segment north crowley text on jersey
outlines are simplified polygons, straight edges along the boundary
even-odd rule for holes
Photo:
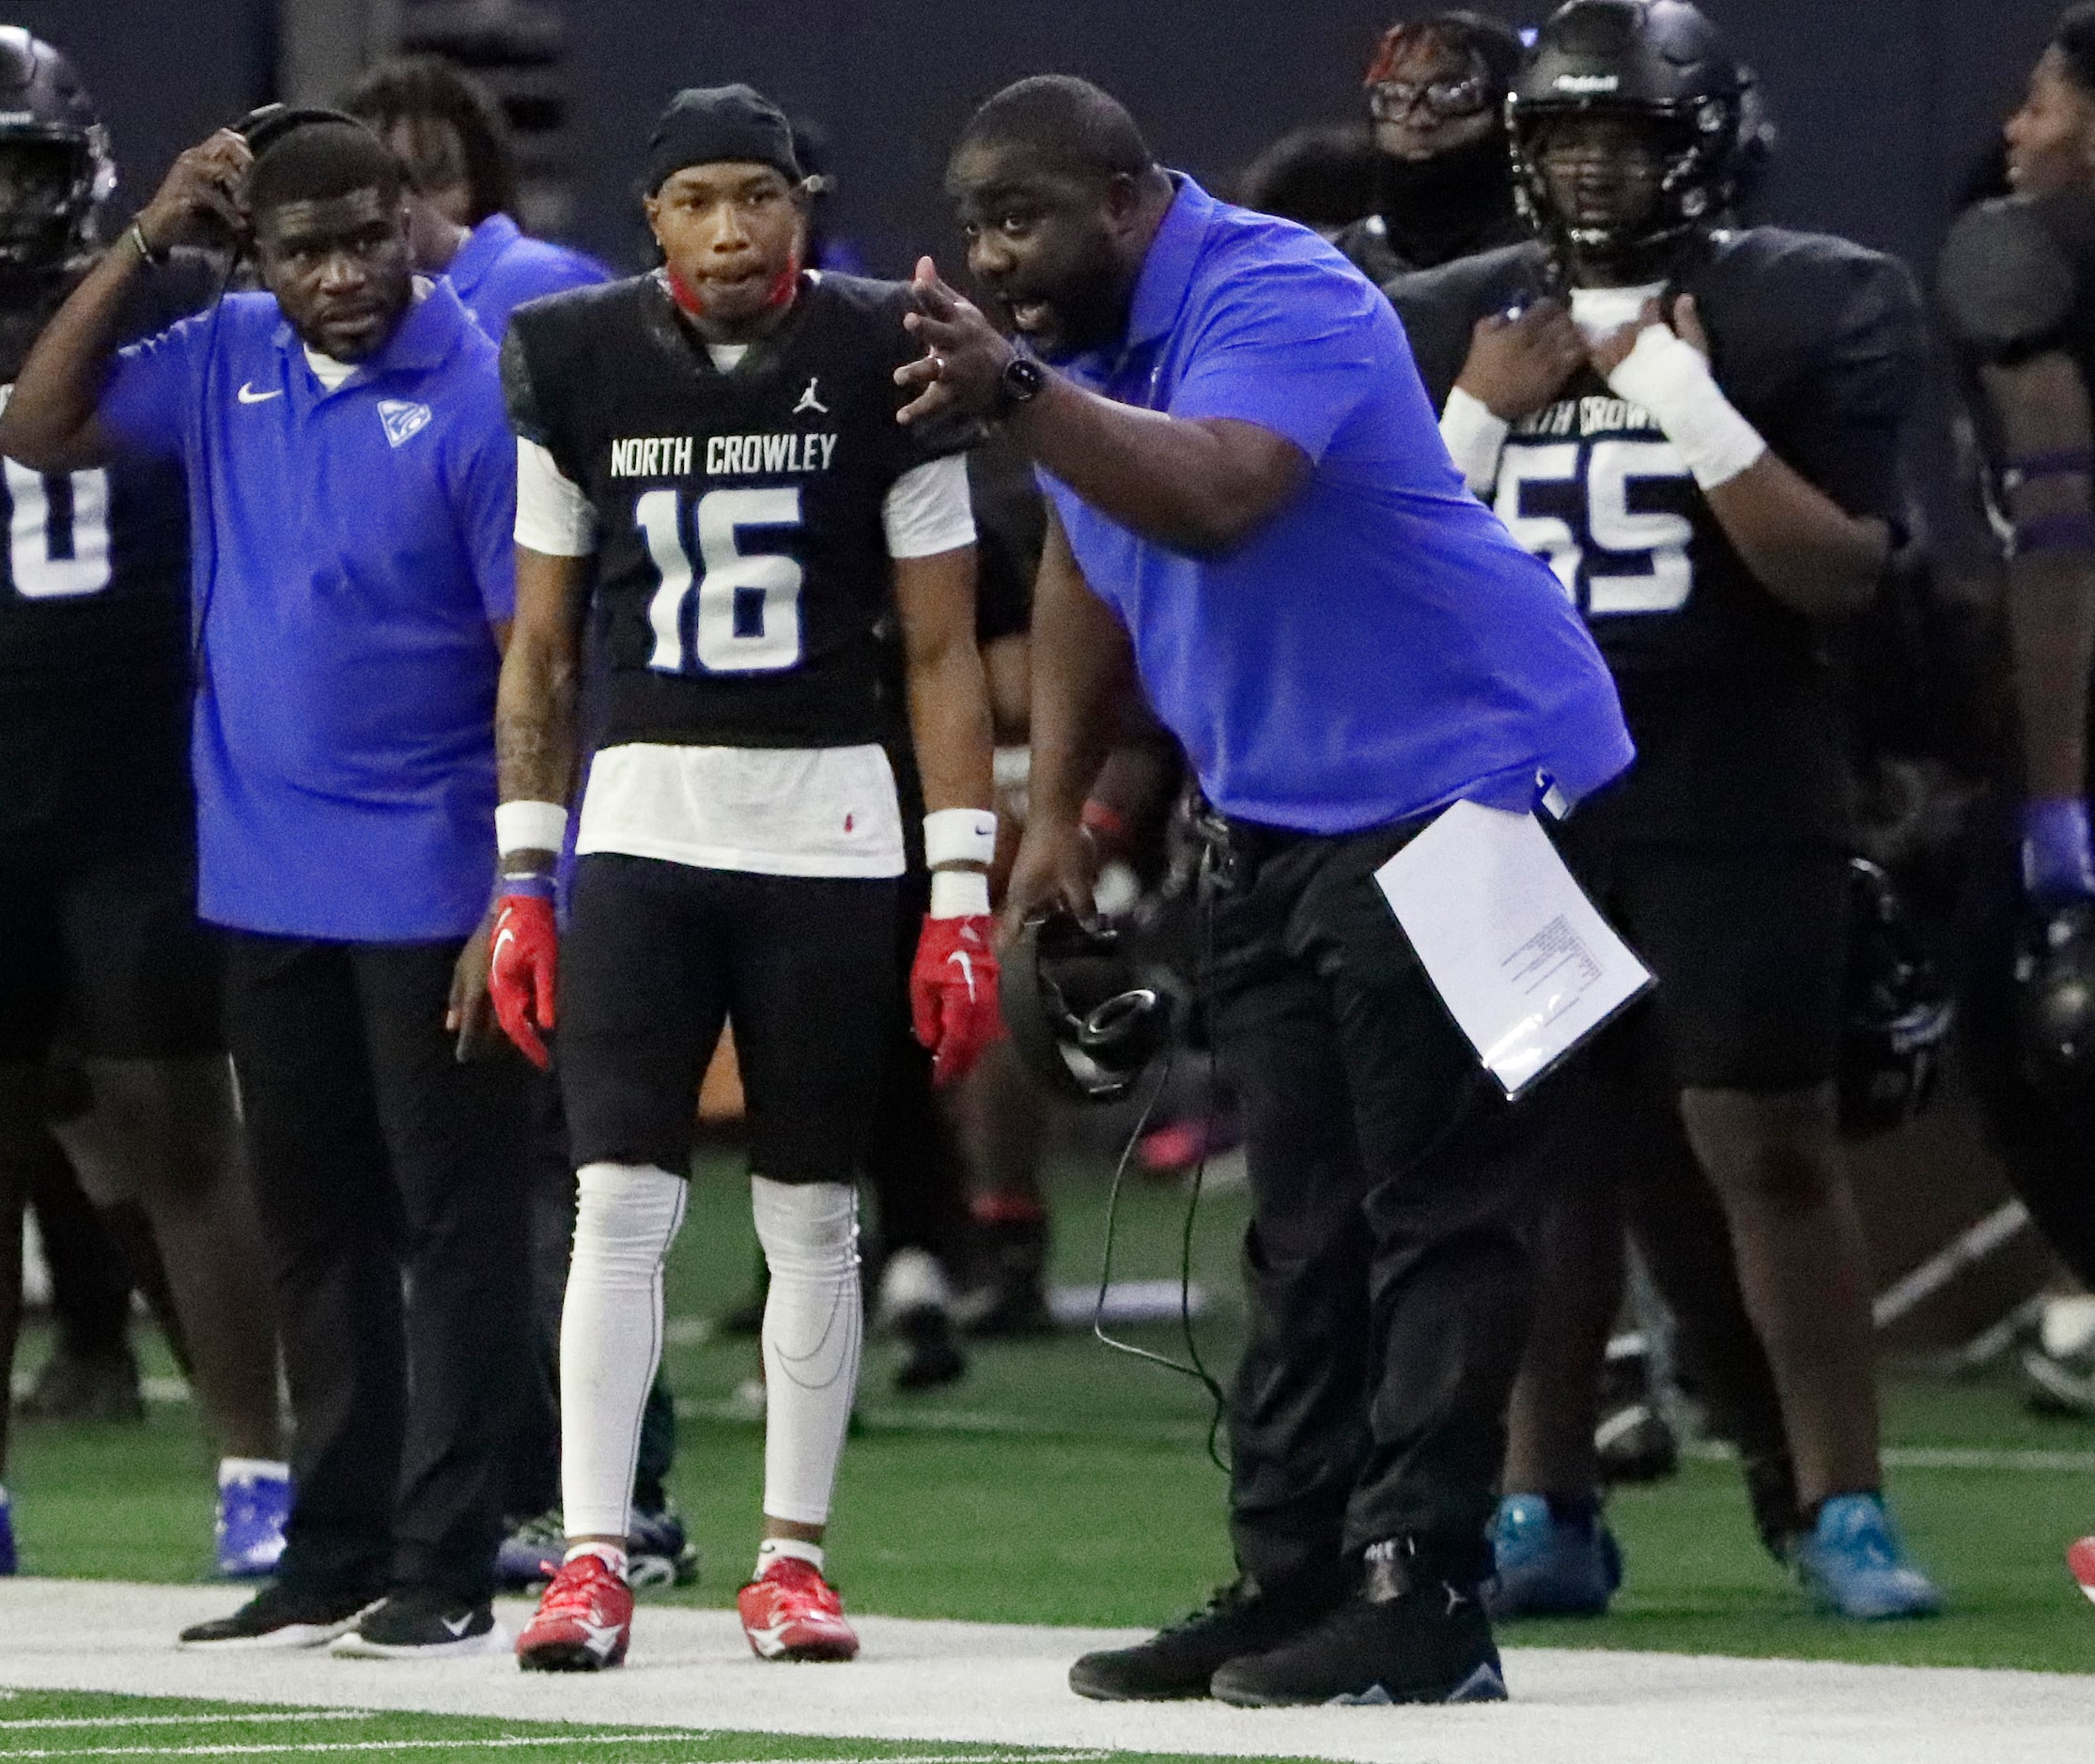
[[[704,472],[708,476],[729,476],[766,473],[807,473],[828,470],[839,437],[832,433],[787,432],[705,437]],[[691,476],[698,438],[686,435],[624,438],[611,441],[611,477]]]

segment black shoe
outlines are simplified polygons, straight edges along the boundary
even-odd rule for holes
[[[1326,1602],[1278,1600],[1264,1593],[1250,1577],[1245,1576],[1217,1592],[1205,1608],[1163,1630],[1148,1641],[1128,1648],[1090,1653],[1074,1663],[1069,1672],[1070,1688],[1078,1694],[1099,1700],[1167,1700],[1205,1697],[1217,1670],[1231,1660],[1269,1650],[1313,1627],[1329,1607]]]
[[[1015,1338],[1052,1333],[1057,1327],[1046,1296],[1046,1274],[1049,1244],[1048,1224],[1045,1213],[980,1219],[975,1228],[973,1285],[954,1305],[954,1318],[968,1335],[984,1338]]]
[[[411,1588],[391,1594],[366,1611],[351,1630],[334,1642],[331,1651],[338,1657],[432,1660],[506,1652],[511,1639],[493,1617],[490,1602],[467,1601],[431,1589]]]
[[[634,1589],[669,1586],[686,1586],[698,1581],[702,1561],[698,1549],[689,1541],[686,1526],[679,1513],[665,1500],[661,1507],[646,1511],[635,1507],[628,1523],[627,1584]]]
[[[1214,1673],[1210,1693],[1220,1701],[1237,1706],[1442,1704],[1505,1700],[1506,1695],[1499,1656],[1475,1586],[1463,1589],[1436,1580],[1389,1597],[1374,1598],[1371,1592],[1351,1598],[1308,1632],[1273,1649],[1229,1661]]]
[[[962,1378],[969,1363],[958,1343],[950,1313],[941,1307],[926,1305],[909,1308],[897,1313],[889,1323],[892,1333],[903,1345],[904,1355],[894,1373],[893,1382],[898,1391],[914,1392],[942,1387]]]
[[[281,1585],[265,1587],[232,1616],[192,1626],[178,1635],[181,1648],[245,1650],[310,1648],[324,1646],[355,1629],[360,1615],[371,1602],[367,1595],[304,1590]]]
[[[61,1344],[47,1359],[32,1385],[14,1404],[15,1413],[23,1418],[74,1423],[92,1422],[138,1424],[146,1418],[138,1366],[128,1346],[104,1353],[76,1354]]]

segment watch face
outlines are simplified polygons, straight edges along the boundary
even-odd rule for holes
[[[1014,356],[1003,370],[1002,380],[1008,395],[1022,403],[1035,396],[1045,384],[1045,371],[1038,363],[1026,356]]]

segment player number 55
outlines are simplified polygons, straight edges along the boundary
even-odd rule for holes
[[[647,491],[635,503],[635,517],[661,581],[648,611],[655,640],[649,666],[664,672],[752,673],[791,669],[801,658],[800,594],[804,571],[796,558],[779,552],[744,553],[739,539],[745,528],[798,528],[802,521],[799,487],[715,489],[699,498],[690,515],[699,555],[695,614],[687,622],[684,608],[693,590],[693,566],[685,537],[678,492],[668,487]]]

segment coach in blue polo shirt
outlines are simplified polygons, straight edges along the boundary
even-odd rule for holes
[[[1006,89],[976,114],[949,164],[973,273],[1029,348],[1017,349],[923,265],[911,325],[927,351],[896,377],[921,390],[905,422],[953,410],[998,420],[1040,466],[1054,515],[1034,603],[1032,812],[1010,892],[1014,917],[1054,904],[1089,911],[1091,873],[1079,815],[1112,728],[1112,694],[1132,677],[1187,750],[1212,812],[1210,1018],[1216,1050],[1245,1110],[1253,1216],[1246,1248],[1252,1331],[1232,1400],[1232,1530],[1241,1577],[1205,1611],[1139,1647],[1087,1656],[1071,1670],[1079,1693],[1110,1699],[1216,1695],[1239,1703],[1471,1700],[1504,1694],[1478,1587],[1493,1565],[1485,1530],[1529,1304],[1527,1181],[1514,1151],[1535,1123],[1503,1105],[1431,989],[1372,874],[1440,810],[1461,799],[1520,811],[1583,796],[1620,772],[1632,753],[1606,669],[1556,581],[1463,489],[1388,302],[1310,231],[1230,207],[1156,165],[1125,110],[1081,81],[1043,77]]]
[[[500,648],[512,615],[513,445],[504,417],[494,348],[448,288],[412,276],[398,164],[371,132],[344,116],[289,112],[242,136],[225,131],[183,155],[128,236],[80,286],[31,352],[0,426],[0,448],[39,471],[80,470],[122,452],[181,458],[191,489],[198,683],[194,732],[202,916],[227,930],[227,1024],[279,1304],[295,1421],[294,1503],[277,1583],[234,1616],[187,1632],[190,1646],[298,1647],[421,1657],[499,1647],[489,1607],[501,1448],[522,1377],[521,1065],[483,1034],[481,925],[494,872],[492,710]],[[151,275],[171,242],[213,218],[249,232],[266,292],[239,295],[142,343],[113,351],[111,322],[132,279]]]

